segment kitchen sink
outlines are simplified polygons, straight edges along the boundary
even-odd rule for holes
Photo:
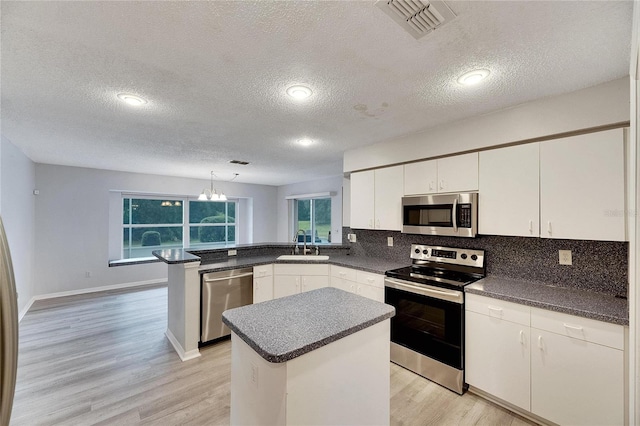
[[[329,255],[282,255],[277,258],[277,260],[302,261],[325,261],[329,259]]]

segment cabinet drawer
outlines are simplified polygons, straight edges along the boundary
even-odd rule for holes
[[[356,282],[356,270],[349,268],[331,265],[331,276],[333,277],[340,278],[346,280]]]
[[[384,276],[382,275],[370,273],[362,271],[356,271],[356,283],[364,284],[380,288],[384,288]]]
[[[322,275],[329,276],[329,265],[325,264],[315,264],[311,265],[307,264],[275,264],[273,270],[275,275]]]
[[[535,308],[531,308],[531,327],[543,330],[573,338],[606,346],[620,350],[624,350],[624,326],[552,311]]]
[[[259,278],[273,275],[273,265],[269,264],[270,265],[263,265],[255,266],[253,270],[254,276],[254,278]]]
[[[527,326],[530,326],[530,307],[528,306],[474,294],[465,294],[465,306],[466,310],[508,321]]]

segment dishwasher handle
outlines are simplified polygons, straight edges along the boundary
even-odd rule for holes
[[[214,278],[205,279],[202,281],[207,282],[212,282],[227,281],[232,279],[248,277],[249,276],[253,276],[253,272],[244,273],[244,274],[228,276],[216,278]]]

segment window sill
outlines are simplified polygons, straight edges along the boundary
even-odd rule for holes
[[[145,258],[122,259],[109,261],[108,266],[112,267],[135,265],[162,262],[162,260],[155,257],[143,257]]]

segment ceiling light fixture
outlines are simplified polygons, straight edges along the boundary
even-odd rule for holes
[[[117,95],[117,97],[124,102],[132,106],[141,106],[147,103],[148,102],[144,99],[135,95],[125,93],[121,93]]]
[[[303,100],[309,98],[313,93],[311,89],[305,86],[299,85],[295,85],[287,88],[287,94],[297,100]]]
[[[226,201],[227,197],[222,190],[219,194],[216,190],[213,185],[213,181],[214,175],[217,179],[217,177],[212,170],[211,173],[210,189],[204,188],[198,198],[199,201]],[[234,180],[238,177],[239,173],[234,173],[234,176],[227,182],[230,182]]]
[[[308,138],[297,139],[297,143],[302,146],[309,146],[313,144],[313,140]]]
[[[474,85],[485,79],[490,73],[490,71],[486,69],[479,69],[477,70],[471,71],[464,74],[457,79],[458,83],[464,85],[468,86],[470,85]]]

